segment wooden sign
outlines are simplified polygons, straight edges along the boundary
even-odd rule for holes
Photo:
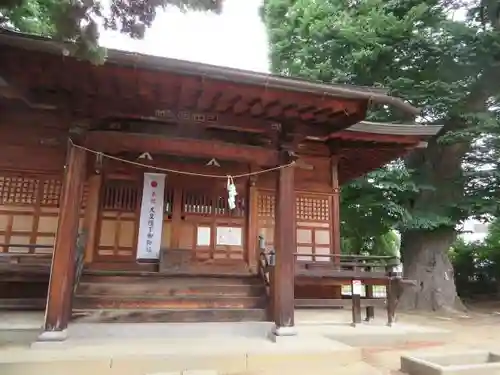
[[[216,244],[223,246],[242,246],[242,229],[238,227],[217,227],[216,236]]]
[[[361,295],[362,293],[362,284],[360,280],[352,280],[352,284],[351,287],[352,291],[352,295]]]
[[[204,113],[185,111],[176,111],[169,109],[159,109],[155,111],[155,117],[170,120],[176,120],[182,122],[189,122],[210,123],[214,123],[218,121],[218,117],[217,114],[208,113]]]

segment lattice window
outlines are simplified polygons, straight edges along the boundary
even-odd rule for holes
[[[220,195],[216,197],[213,201],[215,202],[215,215],[220,216],[243,217],[245,216],[245,198],[240,195],[236,196],[235,203],[236,207],[231,210],[229,207],[228,198],[227,194],[225,195]]]
[[[41,205],[46,206],[58,206],[62,190],[62,181],[58,179],[43,179],[42,189],[43,189],[41,200]]]
[[[12,177],[0,176],[0,204],[7,205],[35,205],[37,201],[37,196],[39,184],[39,180],[37,178],[25,177]]]
[[[330,221],[330,214],[329,199],[326,197],[309,197],[299,196],[296,200],[296,215],[298,220],[313,221]]]
[[[199,214],[210,215],[212,212],[212,198],[205,194],[198,192],[188,191],[184,191],[182,199],[182,209],[183,213],[192,214]]]
[[[85,183],[83,187],[82,198],[81,203],[81,207],[84,208],[87,206],[88,197],[89,193],[89,188],[88,183]]]
[[[220,216],[241,217],[245,217],[245,197],[241,195],[238,195],[235,202],[236,206],[234,210],[229,209],[227,194],[220,194],[210,195],[203,192],[189,191],[184,191],[183,194],[182,211],[186,214],[211,215]]]
[[[103,197],[101,205],[104,210],[112,211],[133,212],[137,209],[140,198],[140,190],[138,184],[132,181],[118,180],[108,180],[105,184]]]
[[[259,193],[258,206],[258,216],[260,217],[273,218],[275,213],[275,199],[274,195],[265,194],[261,193],[260,195]]]
[[[168,216],[172,215],[173,209],[174,192],[173,189],[169,189],[167,188],[165,189],[164,200],[164,211]]]

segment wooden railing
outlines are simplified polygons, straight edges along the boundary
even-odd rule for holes
[[[0,253],[0,270],[6,272],[10,272],[18,270],[37,270],[43,273],[43,272],[50,273],[50,268],[52,256],[52,252],[48,253],[36,253],[36,249],[53,249],[53,245],[27,244],[0,244],[0,247],[4,248],[4,252]],[[29,249],[30,252],[22,252],[8,251],[11,249]]]
[[[366,307],[366,321],[374,318],[374,307],[386,307],[388,324],[393,324],[397,303],[403,284],[412,284],[412,282],[403,279],[397,268],[401,264],[397,256],[369,256],[334,254],[322,255],[314,255],[295,253],[295,276],[300,279],[314,281],[315,284],[340,285],[351,284],[351,300],[335,298],[329,299],[295,299],[295,307],[352,307],[353,324],[361,323],[361,308]],[[386,286],[386,298],[373,298],[373,285]],[[361,298],[361,292],[354,290],[355,283],[361,283],[365,290],[365,298]],[[312,260],[305,260],[300,258],[309,258]]]
[[[268,287],[269,287],[271,282],[270,277],[270,269],[272,265],[272,257],[275,255],[263,250],[260,252],[259,259],[259,274],[261,277],[267,288]]]
[[[328,270],[330,275],[334,271],[339,272],[343,275],[350,275],[354,276],[358,273],[363,276],[366,272],[373,273],[390,273],[394,268],[400,264],[398,256],[375,256],[353,255],[335,254],[313,255],[298,253],[294,253],[296,260],[296,268],[301,269],[305,269],[311,272],[315,272],[320,273],[319,270]],[[310,258],[310,260],[300,259],[301,258]]]

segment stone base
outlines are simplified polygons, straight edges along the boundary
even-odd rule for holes
[[[280,342],[294,340],[297,335],[297,330],[294,326],[288,327],[284,327],[274,326],[271,331],[270,333],[269,331],[268,338],[273,342]]]
[[[64,341],[68,338],[67,329],[65,329],[61,331],[45,331],[40,334],[37,339],[37,342],[59,342]]]

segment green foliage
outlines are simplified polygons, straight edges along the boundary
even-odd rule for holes
[[[389,256],[395,256],[399,257],[400,247],[400,239],[397,233],[392,230],[390,230],[384,234],[373,236],[349,236],[343,235],[341,243],[341,250],[343,254],[364,255]]]
[[[498,13],[498,2],[472,2],[427,0],[266,0],[261,14],[270,33],[272,70],[279,73],[327,82],[387,87],[392,94],[404,97],[414,105],[423,109],[419,122],[423,124],[443,124],[439,138],[430,141],[428,149],[415,151],[396,167],[387,167],[343,187],[341,212],[345,242],[355,236],[359,240],[384,235],[390,227],[402,231],[418,229],[427,231],[445,227],[452,227],[468,217],[495,214],[499,211],[500,181],[497,168],[500,158],[499,98],[500,94],[500,26],[493,15]],[[371,119],[383,121],[413,121],[402,114],[388,107],[374,107],[369,115]],[[450,13],[457,9],[468,12],[467,20],[451,20]]]
[[[54,12],[56,7],[61,3],[57,0],[46,0],[42,1],[38,0],[27,0],[23,1],[11,0],[0,0],[0,26],[11,25],[27,33],[42,35],[53,35],[55,32],[55,28],[51,16]]]
[[[157,9],[169,6],[175,6],[183,11],[192,10],[212,11],[219,13],[221,9],[221,0],[141,0],[129,2],[114,0],[108,3],[97,0],[0,0],[0,27],[6,27],[25,32],[40,35],[53,37],[61,40],[75,42],[76,46],[71,52],[78,57],[86,58],[98,63],[103,62],[106,53],[98,44],[99,34],[98,25],[102,25],[107,29],[118,30],[135,38],[142,38],[147,27],[151,26],[155,18]]]
[[[455,243],[450,250],[450,258],[453,264],[455,273],[455,280],[458,292],[461,296],[474,298],[479,295],[494,294],[500,295],[500,219],[496,219],[490,224],[488,234],[484,241],[479,241],[468,243],[459,238]]]

